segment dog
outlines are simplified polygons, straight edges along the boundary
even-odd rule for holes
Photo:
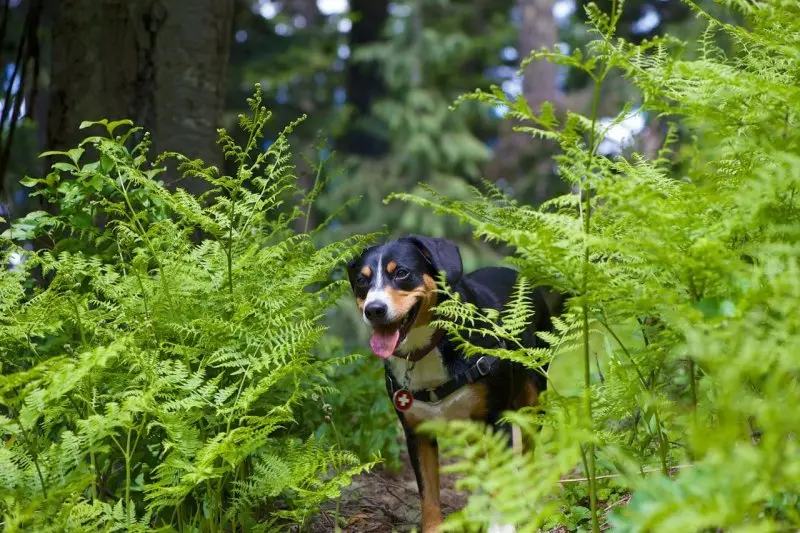
[[[419,424],[432,419],[469,419],[482,421],[506,432],[512,441],[511,428],[500,423],[501,412],[536,405],[547,384],[543,375],[520,364],[486,355],[466,357],[455,341],[442,331],[430,326],[436,318],[434,308],[444,300],[435,280],[443,273],[450,290],[480,309],[492,308],[501,311],[511,297],[518,277],[517,271],[502,267],[483,268],[464,275],[459,247],[447,239],[410,235],[366,249],[347,266],[349,280],[359,309],[366,324],[372,328],[370,347],[375,354],[384,361],[386,389],[393,403],[403,429],[421,500],[423,533],[437,532],[442,521],[439,491],[438,450],[436,440],[415,431]],[[536,331],[552,331],[552,317],[545,288],[537,288],[529,294],[534,310],[534,319],[518,340],[525,347],[547,347],[546,343],[535,335]],[[500,344],[494,339],[464,332],[473,345],[488,348],[496,347]]]

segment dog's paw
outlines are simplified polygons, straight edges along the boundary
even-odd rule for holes
[[[495,524],[490,524],[489,529],[488,527],[487,533],[516,533],[516,529],[513,525]]]

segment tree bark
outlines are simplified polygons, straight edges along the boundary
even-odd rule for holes
[[[209,164],[220,165],[222,160],[216,141],[224,100],[224,92],[234,4],[234,0],[60,0],[53,30],[53,54],[47,136],[48,149],[67,149],[75,146],[85,135],[77,129],[82,120],[129,118],[152,133],[154,153],[177,151],[191,158],[201,158]],[[201,185],[197,182],[180,184],[193,192],[199,192]]]
[[[154,99],[154,146],[157,151],[172,150],[187,156],[201,158],[208,164],[222,165],[222,154],[216,143],[224,104],[225,84],[229,54],[234,6],[233,0],[167,0],[164,4],[167,8],[160,28],[156,30],[154,62],[156,95]]]
[[[522,12],[522,19],[519,40],[520,59],[525,59],[531,51],[553,47],[557,41],[558,35],[558,30],[552,14],[553,6],[552,0],[520,0],[519,4]],[[530,106],[536,111],[540,105],[546,101],[556,104],[560,102],[560,95],[556,86],[557,65],[543,60],[530,62],[524,72],[523,79],[523,93]]]
[[[376,157],[384,155],[388,149],[388,144],[385,140],[376,138],[370,131],[370,126],[364,122],[372,118],[371,110],[373,102],[384,94],[385,86],[379,65],[374,62],[356,62],[351,59],[347,70],[347,95],[349,103],[353,106],[353,115],[344,142],[346,151],[352,154]],[[351,0],[351,12],[360,16],[352,25],[349,42],[352,54],[361,47],[369,45],[381,40],[384,27],[388,18],[388,0]]]
[[[553,147],[540,140],[532,140],[528,134],[513,133],[512,127],[519,124],[510,122],[505,124],[496,148],[493,159],[485,167],[485,172],[490,179],[497,180],[503,178],[513,181],[521,175],[535,174],[536,183],[533,200],[540,202],[548,196],[552,165],[549,158],[552,152]],[[552,47],[557,41],[558,30],[552,14],[553,0],[519,0],[518,4],[522,17],[518,41],[518,47],[520,60],[527,58],[531,51]],[[530,62],[523,73],[522,92],[532,110],[536,113],[543,102],[549,101],[558,108],[561,104],[561,96],[556,85],[557,65],[541,60]],[[527,163],[533,163],[535,168],[520,168]]]

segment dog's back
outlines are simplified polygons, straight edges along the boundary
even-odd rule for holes
[[[464,276],[463,283],[466,287],[467,300],[473,302],[480,308],[491,308],[501,311],[507,307],[514,294],[519,273],[512,269],[504,267],[486,267],[474,271]],[[528,327],[523,333],[519,341],[521,345],[527,348],[548,347],[546,343],[536,335],[537,331],[552,331],[552,315],[560,313],[563,299],[557,294],[545,287],[536,287],[529,292],[528,297],[533,309],[533,316]],[[517,373],[521,372],[531,379],[539,392],[546,390],[547,382],[541,373],[518,364],[513,364]],[[541,368],[546,371],[549,365],[545,364]]]

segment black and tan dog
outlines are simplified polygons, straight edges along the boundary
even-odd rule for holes
[[[438,452],[435,441],[414,431],[422,422],[436,418],[481,420],[498,427],[502,412],[536,404],[539,393],[545,389],[546,381],[540,374],[515,363],[485,355],[467,358],[448,336],[429,325],[434,318],[433,309],[441,299],[434,281],[443,270],[449,287],[464,301],[473,303],[480,309],[492,308],[501,310],[510,298],[517,278],[517,271],[499,267],[483,268],[466,275],[462,271],[462,260],[457,246],[448,240],[413,235],[369,248],[348,266],[349,279],[364,320],[373,329],[370,344],[373,352],[385,361],[386,386],[406,435],[409,454],[416,477],[422,502],[423,533],[437,531],[442,519],[439,496]],[[529,295],[534,305],[534,321],[518,340],[527,347],[545,346],[536,336],[534,332],[552,329],[551,316],[543,289],[536,289]],[[493,339],[470,336],[471,343],[489,348],[499,346]]]

